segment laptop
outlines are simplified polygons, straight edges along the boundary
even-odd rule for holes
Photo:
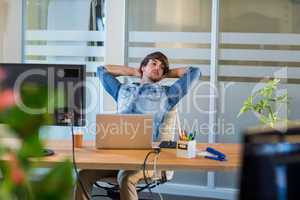
[[[134,114],[97,114],[96,117],[96,148],[103,149],[152,149],[152,127],[153,117],[152,115]]]

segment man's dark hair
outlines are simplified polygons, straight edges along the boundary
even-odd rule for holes
[[[139,69],[142,74],[142,67],[147,65],[149,61],[149,60],[153,60],[157,59],[158,60],[162,63],[164,67],[164,71],[163,73],[164,75],[168,73],[169,71],[169,65],[168,58],[162,53],[158,51],[156,52],[154,52],[146,56],[142,61],[140,65],[140,68]]]

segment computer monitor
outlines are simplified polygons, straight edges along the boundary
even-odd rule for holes
[[[240,191],[239,200],[246,200],[285,199],[293,200],[294,199],[299,199],[300,195],[299,185],[300,175],[300,125],[293,125],[292,126],[288,126],[283,129],[254,129],[246,131],[244,137],[244,143],[241,174],[240,179]]]
[[[6,77],[1,83],[1,87],[6,88],[11,88],[17,90],[24,84],[30,83],[47,86],[48,92],[48,97],[53,98],[53,94],[58,91],[59,99],[53,99],[57,102],[55,110],[46,109],[49,115],[53,116],[54,120],[53,124],[47,124],[50,125],[68,125],[70,122],[70,113],[72,113],[74,126],[85,126],[85,81],[86,69],[85,65],[50,64],[35,64],[23,63],[19,64],[11,63],[0,63],[0,67],[5,71]]]

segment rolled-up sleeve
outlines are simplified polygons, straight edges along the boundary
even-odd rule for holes
[[[104,66],[101,66],[97,68],[97,76],[99,77],[100,81],[102,84],[105,90],[112,96],[115,101],[117,101],[118,97],[118,93],[121,86],[121,84],[118,79],[117,79],[108,72]]]
[[[188,91],[193,85],[201,76],[201,71],[199,68],[193,67],[189,67],[184,75],[173,84],[167,89],[167,93],[169,104],[169,109],[167,110],[170,110],[178,103],[180,99],[186,95]]]

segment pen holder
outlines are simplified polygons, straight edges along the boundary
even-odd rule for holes
[[[176,155],[177,157],[190,158],[195,158],[196,156],[197,149],[196,148],[196,140],[189,141],[179,140],[177,143]]]

